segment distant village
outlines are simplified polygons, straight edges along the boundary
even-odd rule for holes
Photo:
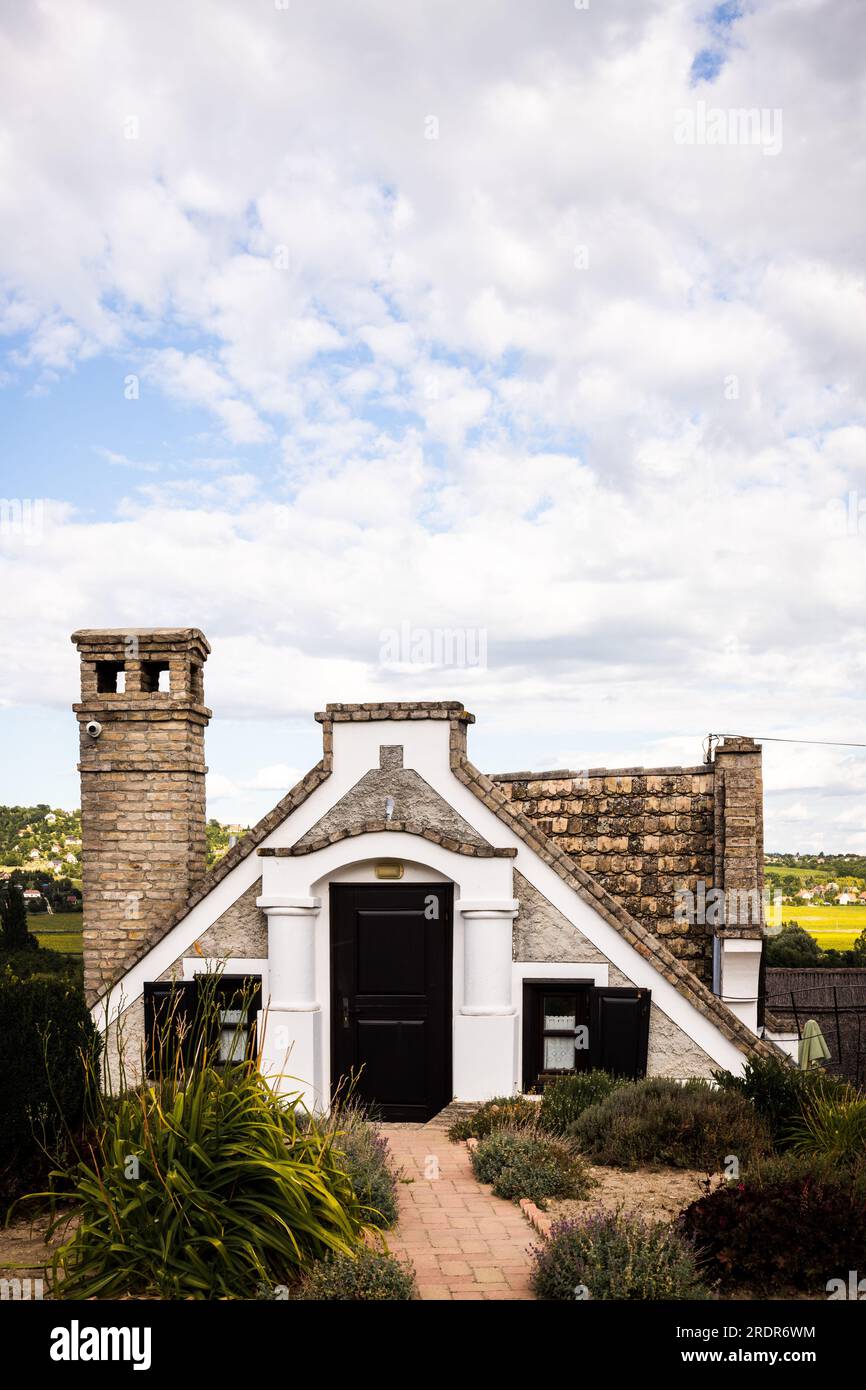
[[[781,891],[784,903],[792,905],[837,906],[866,905],[866,857],[856,854],[834,855],[808,855],[769,853],[765,856],[765,880],[771,893]]]
[[[866,903],[866,889],[859,891],[848,888],[842,888],[836,881],[831,881],[825,884],[801,888],[790,898],[791,902],[801,901],[807,903],[835,905],[842,906],[857,903]]]

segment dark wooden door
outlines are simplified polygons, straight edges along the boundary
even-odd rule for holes
[[[346,1086],[346,1078],[356,1077],[355,1093],[382,1119],[408,1121],[429,1119],[452,1099],[451,1047],[452,971],[452,885],[383,885],[336,885],[331,888],[332,1037],[332,1084]]]

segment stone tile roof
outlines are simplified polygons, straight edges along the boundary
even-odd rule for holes
[[[536,825],[518,811],[494,782],[477,769],[464,756],[455,761],[452,756],[452,769],[457,777],[495,814],[505,823],[586,902],[627,940],[689,1002],[712,1021],[729,1041],[749,1055],[778,1056],[778,1050],[756,1037],[747,1026],[645,927]]]
[[[534,782],[543,783],[554,780],[568,780],[589,777],[604,777],[698,775],[705,774],[710,770],[707,764],[693,766],[648,767],[642,766],[612,768],[608,767],[592,767],[578,770],[570,769],[558,769],[550,771],[523,771],[488,774],[494,782]]]

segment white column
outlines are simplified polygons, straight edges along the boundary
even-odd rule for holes
[[[264,1021],[263,1070],[277,1090],[283,1093],[301,1091],[307,1107],[313,1109],[323,1105],[323,1079],[321,1073],[321,1006],[318,997],[315,963],[316,926],[322,899],[264,896],[257,899],[257,905],[265,911],[268,923],[268,956],[269,998],[265,1002],[267,1012]]]
[[[513,1095],[517,1089],[517,1013],[512,1000],[512,942],[513,922],[518,910],[518,901],[510,900],[458,901],[455,906],[463,921],[464,967],[463,1002],[454,1022],[454,1089],[458,1100],[485,1100],[497,1095]]]

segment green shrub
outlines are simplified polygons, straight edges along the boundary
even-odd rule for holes
[[[837,1171],[829,1163],[792,1155],[765,1162],[741,1182],[729,1183],[690,1205],[678,1219],[679,1229],[696,1245],[711,1274],[726,1287],[742,1283],[758,1289],[768,1298],[789,1285],[814,1294],[824,1293],[829,1279],[866,1268],[866,1179],[847,1170]]]
[[[847,1084],[818,1070],[805,1072],[777,1058],[770,1057],[750,1060],[738,1076],[727,1071],[717,1071],[712,1074],[721,1089],[744,1096],[767,1124],[776,1149],[783,1150],[790,1146],[800,1125],[805,1109],[816,1095],[828,1096],[845,1092]]]
[[[0,943],[5,951],[16,952],[38,949],[37,938],[29,932],[26,906],[22,886],[17,883],[10,882],[0,884]]]
[[[637,1216],[596,1210],[576,1219],[555,1223],[546,1242],[532,1251],[534,1262],[531,1286],[539,1299],[551,1301],[598,1300],[697,1300],[711,1297],[700,1278],[694,1249],[688,1241],[667,1222],[647,1223]]]
[[[819,1090],[807,1101],[800,1119],[792,1128],[791,1143],[795,1151],[818,1156],[834,1162],[846,1164],[862,1163],[866,1154],[866,1098],[851,1087],[825,1095]]]
[[[0,1198],[8,1202],[30,1187],[42,1187],[52,1166],[59,1161],[71,1137],[81,1126],[88,1093],[89,1077],[98,1086],[98,1058],[100,1043],[81,990],[60,979],[19,979],[8,967],[0,975]]]
[[[83,957],[73,956],[47,948],[38,946],[34,949],[26,948],[13,951],[0,951],[0,972],[7,966],[14,976],[22,980],[34,978],[62,978],[73,984],[83,984]]]
[[[379,1129],[367,1119],[363,1110],[353,1104],[335,1110],[326,1125],[333,1137],[334,1150],[338,1161],[351,1180],[355,1194],[364,1209],[364,1219],[370,1225],[381,1228],[391,1227],[398,1217],[397,1179],[390,1165],[388,1141]]]
[[[520,1129],[534,1129],[538,1125],[539,1103],[522,1096],[496,1097],[484,1103],[471,1115],[460,1117],[449,1127],[448,1136],[454,1143],[472,1137],[482,1139],[499,1128]]]
[[[615,1077],[604,1071],[596,1069],[559,1078],[545,1085],[540,1106],[539,1125],[545,1131],[556,1134],[566,1134],[570,1124],[580,1116],[586,1108],[601,1101],[624,1083],[622,1078]]]
[[[528,1132],[497,1130],[481,1140],[471,1155],[473,1169],[479,1181],[492,1183],[495,1194],[506,1199],[530,1198],[543,1208],[549,1198],[582,1198],[588,1195],[593,1183],[582,1161],[568,1144],[561,1140]]]
[[[411,1268],[388,1253],[361,1248],[356,1257],[334,1255],[317,1261],[298,1286],[295,1297],[308,1301],[409,1301],[417,1296],[414,1274]]]
[[[696,1080],[683,1085],[665,1078],[651,1078],[621,1086],[604,1100],[588,1108],[568,1129],[586,1155],[598,1162],[628,1169],[652,1164],[719,1172],[728,1156],[735,1155],[742,1165],[767,1151],[770,1141],[765,1125],[745,1099]]]
[[[327,1253],[353,1254],[365,1227],[364,1214],[332,1139],[314,1124],[299,1125],[299,1098],[276,1095],[251,1060],[217,1067],[206,1053],[187,1069],[179,1062],[164,1080],[112,1097],[100,1097],[90,1135],[70,1169],[54,1175],[53,1196],[73,1202],[77,1224],[53,1257],[54,1296],[73,1299],[155,1295],[168,1299],[251,1298],[257,1285],[289,1284]],[[60,1216],[51,1223],[52,1234],[68,1217]]]
[[[767,939],[765,945],[765,962],[768,967],[797,968],[808,968],[820,965],[823,952],[815,938],[794,920],[784,925],[779,933]]]

